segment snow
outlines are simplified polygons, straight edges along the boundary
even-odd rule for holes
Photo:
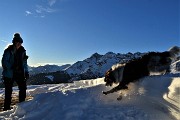
[[[99,78],[90,80],[86,80],[76,81],[74,83],[58,84],[36,85],[28,86],[27,93],[28,96],[34,96],[33,100],[28,101],[15,105],[12,110],[6,111],[0,113],[0,119],[5,120],[69,120],[180,120],[179,112],[180,114],[180,80],[179,73],[172,74],[155,76],[151,76],[143,78],[137,83],[133,83],[129,85],[129,90],[122,91],[123,96],[122,100],[118,101],[117,98],[120,93],[118,92],[111,94],[107,95],[103,95],[102,92],[111,89],[111,87],[105,87],[103,78]],[[18,91],[17,87],[14,87],[14,95],[18,95]],[[0,92],[0,97],[4,96],[4,91],[3,88]]]

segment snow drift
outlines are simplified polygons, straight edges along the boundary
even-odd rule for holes
[[[103,78],[94,79],[90,80],[85,80],[77,81],[73,83],[62,84],[48,85],[44,85],[28,86],[27,94],[33,96],[34,96],[33,100],[24,102],[14,106],[12,110],[0,113],[0,119],[5,120],[17,120],[21,119],[26,120],[176,120],[180,119],[179,113],[180,111],[180,100],[179,102],[180,94],[180,80],[179,73],[171,74],[159,76],[151,76],[141,79],[140,82],[134,83],[129,85],[129,90],[122,91],[123,95],[123,99],[120,101],[115,100],[117,99],[119,92],[111,94],[106,96],[102,94],[102,90],[103,91],[111,88],[109,87],[105,87],[104,83]],[[14,91],[16,96],[18,91],[15,86]],[[3,96],[3,90],[1,90],[0,95]]]

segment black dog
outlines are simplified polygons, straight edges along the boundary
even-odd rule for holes
[[[119,83],[119,85],[108,91],[102,93],[106,95],[110,93],[116,92],[123,89],[128,89],[128,86],[127,86],[130,82],[134,82],[139,80],[141,78],[150,75],[150,72],[169,72],[170,70],[170,66],[173,60],[175,60],[178,55],[180,52],[180,48],[176,46],[173,46],[169,51],[161,52],[149,52],[149,53],[144,55],[140,58],[133,60],[130,61],[124,64],[117,64],[116,66],[112,66],[112,68],[106,72],[104,81],[106,82],[106,86],[112,86],[113,83]]]

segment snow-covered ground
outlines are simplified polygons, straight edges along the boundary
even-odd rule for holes
[[[15,105],[12,110],[0,113],[0,119],[5,120],[17,120],[21,119],[30,120],[180,120],[180,80],[179,73],[175,73],[177,74],[173,74],[158,76],[152,76],[144,78],[140,82],[134,83],[129,85],[129,90],[123,91],[121,92],[124,94],[122,100],[118,101],[116,98],[118,97],[119,93],[115,93],[107,95],[107,96],[102,94],[102,91],[109,90],[111,87],[105,87],[104,83],[103,78],[101,78],[90,80],[83,80],[72,83],[64,84],[42,85],[28,86],[27,95],[34,96],[33,100],[28,101]],[[14,95],[18,95],[18,91],[17,87],[14,87]],[[3,88],[0,92],[2,98],[4,91]]]

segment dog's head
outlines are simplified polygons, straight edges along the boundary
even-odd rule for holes
[[[108,86],[112,86],[114,82],[115,83],[116,82],[113,72],[113,71],[114,70],[110,69],[105,73],[105,77],[104,82],[106,82],[106,84],[104,85]]]

